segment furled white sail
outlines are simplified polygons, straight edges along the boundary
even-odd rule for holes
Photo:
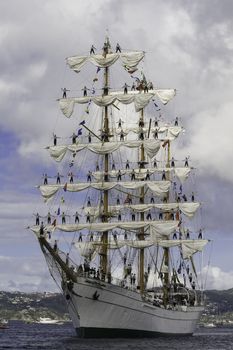
[[[184,259],[188,259],[194,254],[197,252],[201,252],[206,244],[208,243],[208,240],[204,240],[200,239],[201,240],[193,240],[192,242],[188,243],[182,243],[182,251],[183,257]]]
[[[55,146],[46,147],[49,151],[51,156],[59,163],[64,157],[67,151],[74,153],[75,151],[76,153],[84,149],[87,149],[94,153],[102,155],[108,154],[113,152],[117,150],[121,147],[133,148],[137,148],[144,144],[145,152],[149,158],[153,158],[158,152],[160,148],[161,141],[157,140],[139,141],[132,141],[128,140],[130,141],[112,142],[101,143],[81,144],[80,143],[76,144]]]
[[[145,53],[141,51],[132,51],[134,52],[116,53],[111,53],[104,55],[97,54],[88,56],[75,56],[69,57],[66,59],[67,63],[71,69],[78,73],[84,65],[85,63],[90,62],[96,66],[100,68],[105,68],[110,66],[115,63],[118,59],[121,59],[123,67],[128,71],[135,71],[137,68],[138,63],[143,59]]]
[[[142,249],[150,247],[154,245],[154,244],[155,243],[150,240],[128,240],[127,242],[126,240],[126,245],[129,247],[138,249]]]
[[[136,179],[139,180],[145,179],[147,173],[148,171],[150,176],[156,173],[162,173],[165,169],[165,172],[174,173],[177,178],[182,182],[187,179],[191,169],[186,167],[182,168],[171,168],[162,167],[158,168],[154,168],[138,169],[134,169]],[[104,173],[99,171],[92,173],[93,177],[98,181],[103,181],[104,177]],[[132,173],[132,169],[124,169],[120,171],[122,175],[129,175]],[[113,178],[116,178],[118,174],[118,171],[114,170],[108,172],[108,175]]]
[[[169,248],[179,246],[181,247],[182,245],[183,244],[192,246],[196,244],[197,240],[191,240],[180,239],[176,240],[158,240],[157,244],[162,247],[165,248]]]
[[[84,230],[86,229],[92,231],[100,232],[109,231],[117,228],[125,230],[138,230],[143,228],[148,229],[149,228],[151,233],[151,237],[165,236],[169,236],[177,227],[179,221],[139,221],[135,222],[127,221],[123,222],[119,221],[119,222],[96,223],[64,224],[53,226],[54,225],[49,225],[49,231],[60,230],[66,232],[72,232]],[[38,234],[40,230],[40,226],[36,225],[29,228],[34,232]],[[45,226],[45,230],[48,230],[48,226]]]
[[[172,221],[154,221],[152,226],[151,224],[150,227],[150,236],[152,241],[157,242],[158,240],[158,238],[162,238],[163,236],[168,237],[171,233],[175,232],[175,231],[178,226],[179,222],[178,221],[174,221],[170,220]]]
[[[200,206],[200,203],[196,202],[192,202],[190,203],[186,202],[184,203],[179,203],[179,207],[182,212],[187,216],[190,218],[192,218],[197,210]]]
[[[182,168],[174,168],[175,175],[178,177],[182,184],[186,179],[187,179],[189,174],[191,170],[190,168],[186,167]]]
[[[156,130],[158,134],[160,139],[167,140],[167,139],[172,141],[173,140],[178,137],[178,136],[183,129],[183,128],[178,126],[164,125],[165,126],[151,127],[150,131],[152,135]],[[113,129],[115,135],[120,135],[123,129],[124,135],[128,135],[131,132],[138,134],[142,130],[138,127],[129,127],[124,125],[124,127]],[[148,127],[144,127],[142,128],[144,135],[148,134],[149,129]]]
[[[51,199],[57,192],[57,191],[62,189],[69,192],[78,192],[89,188],[93,188],[99,190],[109,190],[118,187],[126,189],[137,189],[142,187],[146,185],[148,186],[150,190],[154,192],[154,194],[160,196],[165,194],[169,190],[170,186],[170,181],[157,181],[149,182],[151,181],[143,182],[135,182],[106,182],[96,183],[92,182],[88,183],[68,184],[44,185],[38,186],[39,190],[40,190],[41,194],[45,200]]]
[[[59,104],[62,112],[68,119],[73,113],[75,103],[76,104],[82,104],[87,103],[92,101],[100,107],[108,106],[113,104],[117,101],[123,104],[127,104],[134,103],[135,107],[135,111],[138,112],[144,108],[150,101],[154,97],[158,97],[163,104],[168,103],[175,95],[176,91],[173,89],[162,89],[158,90],[151,90],[147,93],[142,93],[128,92],[128,94],[119,93],[118,95],[114,95],[110,94],[111,95],[95,96],[90,96],[79,98],[76,97],[72,98],[63,98],[59,99]]]
[[[149,240],[112,240],[107,243],[107,248],[113,250],[120,249],[124,247],[129,247],[137,249],[143,249],[148,248],[154,245],[154,242],[153,242]],[[100,252],[100,248],[104,247],[103,246],[103,242],[99,241],[91,242],[86,242],[88,241],[82,242],[76,241],[74,244],[75,246],[79,251],[81,255],[89,259],[91,255],[96,251],[96,252]]]
[[[42,186],[44,185],[37,187],[39,188],[44,199],[46,202],[49,198],[50,199],[58,192],[61,187],[62,186],[56,185],[52,185],[46,186],[48,185]]]
[[[117,214],[122,211],[129,209],[130,211],[134,210],[136,212],[134,213],[141,212],[145,212],[154,208],[159,209],[160,209],[164,212],[168,212],[172,210],[181,210],[183,214],[190,218],[192,218],[200,206],[200,203],[196,202],[187,202],[183,203],[164,203],[158,204],[154,203],[142,204],[130,204],[110,206],[108,207],[108,211],[113,214]],[[96,217],[100,215],[103,211],[103,208],[99,207],[86,207],[84,208],[84,212]]]

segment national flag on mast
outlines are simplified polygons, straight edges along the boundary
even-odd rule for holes
[[[85,120],[83,120],[83,121],[78,124],[80,125],[85,125]]]

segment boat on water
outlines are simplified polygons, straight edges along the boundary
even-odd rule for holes
[[[204,327],[209,328],[214,328],[217,326],[215,324],[211,322],[212,323],[208,323],[204,324]]]
[[[87,56],[73,56],[66,59],[67,65],[78,75],[87,63],[94,65],[94,71],[90,68],[90,81],[81,90],[83,97],[69,97],[74,92],[69,88],[63,88],[63,96],[57,100],[64,117],[76,119],[75,130],[70,130],[71,136],[53,134],[53,144],[46,148],[58,165],[55,176],[45,173],[42,182],[38,187],[47,206],[44,213],[36,213],[36,224],[30,227],[38,240],[51,274],[64,295],[73,325],[80,337],[152,337],[158,335],[189,335],[193,333],[204,307],[203,291],[196,265],[201,259],[202,251],[208,240],[203,238],[203,228],[194,224],[196,215],[199,221],[200,202],[195,200],[196,194],[192,188],[192,174],[194,170],[187,156],[180,160],[176,159],[171,146],[183,132],[180,119],[174,115],[171,120],[164,121],[165,105],[176,96],[176,89],[155,88],[140,67],[145,58],[145,52],[122,50],[118,43],[114,51],[107,36],[102,49],[99,53],[93,45]],[[115,89],[111,78],[112,66],[118,63],[122,65],[132,83],[123,83],[118,75],[116,84],[122,88]]]
[[[8,322],[8,320],[2,319],[0,319],[0,329],[7,329],[9,327]]]
[[[63,321],[49,318],[47,317],[40,317],[39,321],[38,322],[38,323],[43,324],[56,324],[60,325],[64,323]]]

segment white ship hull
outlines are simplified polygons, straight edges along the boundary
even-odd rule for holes
[[[158,335],[185,335],[192,334],[195,330],[197,322],[204,307],[199,306],[191,307],[179,306],[177,310],[169,310],[155,306],[151,303],[142,300],[140,294],[134,291],[91,279],[79,278],[77,283],[75,283],[72,290],[65,289],[64,292],[67,302],[70,315],[74,326],[77,332],[80,337],[144,337],[152,337]],[[99,296],[97,300],[92,297],[96,292]]]

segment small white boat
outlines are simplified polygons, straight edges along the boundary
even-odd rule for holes
[[[43,324],[62,324],[64,323],[60,320],[53,319],[44,317],[40,317],[39,321],[38,322],[38,323]]]
[[[203,326],[207,328],[213,328],[217,326],[213,323],[208,323]]]
[[[2,319],[0,321],[0,329],[4,329],[8,328],[8,320]]]

